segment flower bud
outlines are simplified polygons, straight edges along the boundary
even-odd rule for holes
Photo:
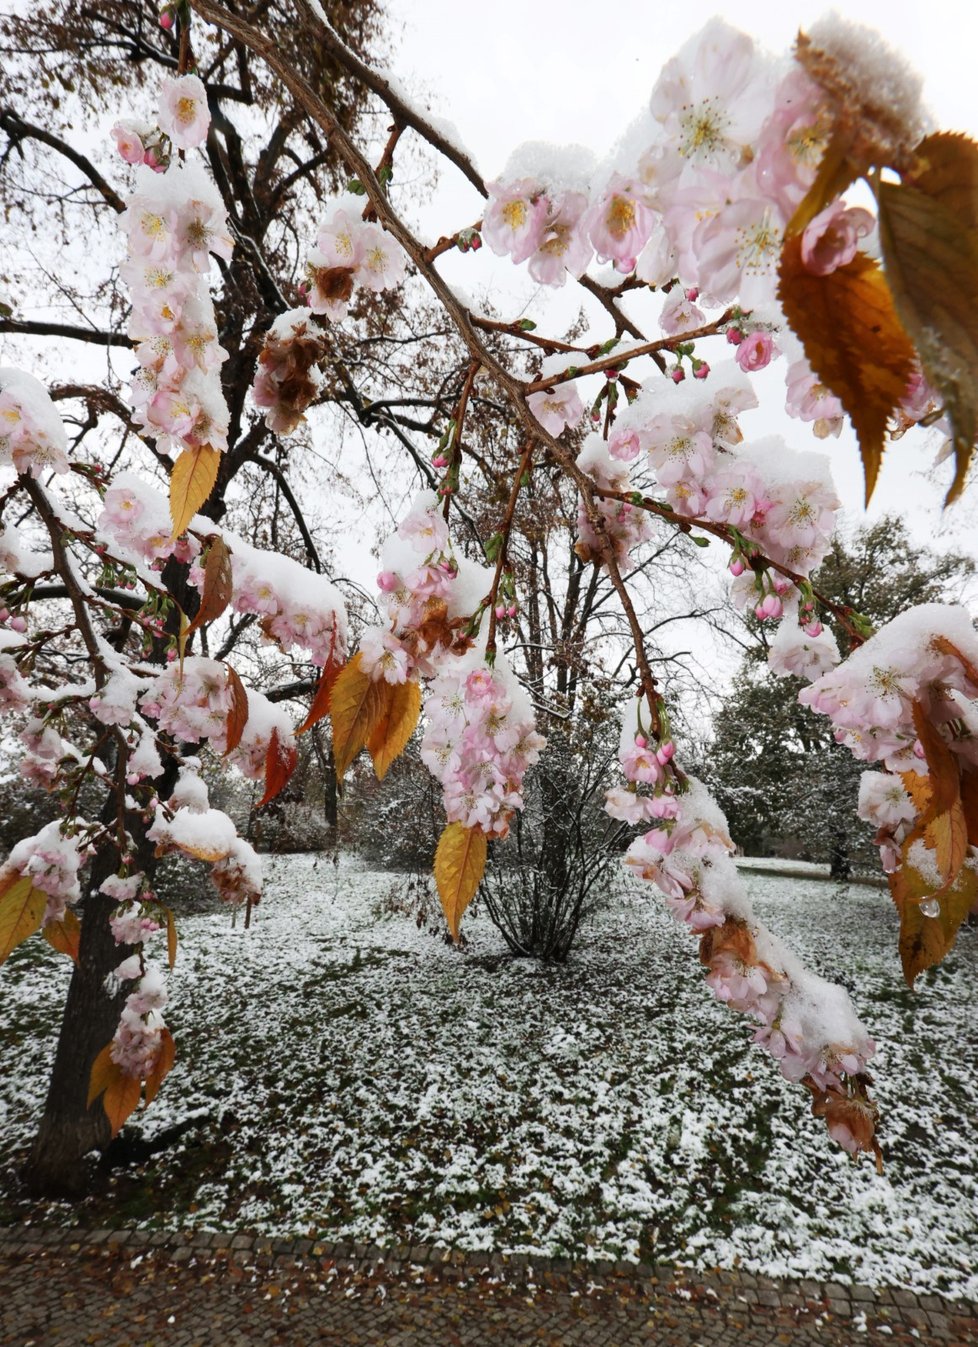
[[[710,372],[710,367],[708,363],[704,361],[698,363],[694,369],[694,378],[702,380],[706,379]]]
[[[681,365],[677,365],[670,372],[669,376],[673,382],[677,384],[685,380],[685,370]]]
[[[743,574],[746,569],[746,565],[743,559],[736,555],[729,564],[728,570],[733,576],[738,577]]]

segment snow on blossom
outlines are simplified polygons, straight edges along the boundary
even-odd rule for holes
[[[918,738],[912,711],[916,701],[946,736],[953,752],[970,753],[970,732],[957,740],[947,721],[958,720],[978,696],[978,687],[968,674],[978,661],[978,641],[969,615],[963,607],[931,603],[914,607],[890,621],[835,669],[826,673],[798,695],[802,703],[831,718],[838,740],[845,743],[859,760],[899,764]]]
[[[783,675],[790,675],[810,682],[838,664],[840,656],[837,643],[831,631],[823,628],[817,635],[813,636],[795,622],[788,620],[781,623],[768,651],[768,663],[774,672]]]
[[[77,902],[81,894],[78,873],[87,858],[78,837],[63,832],[61,823],[56,820],[44,826],[39,832],[16,843],[0,870],[0,884],[14,875],[29,878],[32,886],[48,895],[43,925],[59,921],[63,918],[66,907]]]
[[[64,473],[70,469],[67,454],[68,442],[63,423],[43,384],[32,376],[19,369],[0,367],[0,465],[12,464],[18,473],[31,473],[35,478],[48,471]]]

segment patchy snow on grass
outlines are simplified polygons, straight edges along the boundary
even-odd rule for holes
[[[978,1138],[976,930],[963,930],[956,950],[911,993],[901,982],[892,904],[878,891],[754,873],[746,878],[760,914],[822,975],[844,980],[880,1048],[874,1063],[883,1122],[886,1173],[849,1161],[809,1114],[804,1091],[785,1082],[749,1040],[745,1022],[712,1001],[688,936],[637,887],[624,887],[584,931],[567,966],[511,959],[486,918],[466,916],[467,949],[459,953],[403,915],[381,915],[407,880],[301,855],[268,860],[268,888],[251,930],[231,929],[226,913],[185,918],[167,1015],[179,1044],[177,1064],[153,1107],[134,1124],[146,1139],[190,1119],[180,1141],[145,1164],[114,1172],[98,1195],[75,1207],[28,1204],[11,1181],[42,1102],[69,968],[40,941],[27,942],[0,973],[0,1132],[10,1188],[0,1219],[214,1228],[230,1226],[376,1242],[442,1242],[456,1246],[740,1267],[773,1275],[847,1279],[978,1296]]]

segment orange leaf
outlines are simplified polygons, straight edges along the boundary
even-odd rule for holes
[[[163,1081],[173,1066],[175,1059],[175,1044],[170,1030],[164,1027],[161,1033],[160,1050],[155,1063],[145,1082],[145,1101],[147,1106],[153,1102]]]
[[[166,908],[167,951],[168,957],[168,965],[171,971],[175,965],[178,947],[178,938],[174,915],[170,908]]]
[[[265,772],[266,790],[257,807],[259,808],[270,802],[286,785],[297,765],[298,755],[296,748],[282,745],[279,738],[277,729],[273,727],[266,755],[266,767]]]
[[[467,828],[456,821],[446,826],[439,841],[434,862],[434,874],[445,917],[454,941],[458,942],[461,917],[477,891],[485,868],[488,842],[486,834],[479,828]]]
[[[822,277],[807,271],[801,259],[801,236],[785,240],[781,256],[779,297],[791,327],[803,342],[807,359],[820,381],[841,400],[859,439],[866,481],[866,501],[871,497],[881,463],[888,420],[905,391],[915,360],[914,348],[901,325],[886,282],[877,262],[860,253],[850,263]]]
[[[393,694],[383,716],[377,723],[369,739],[368,748],[372,758],[377,779],[383,780],[392,763],[403,751],[417,726],[421,707],[421,695],[419,683],[412,681],[393,685]]]
[[[125,1072],[113,1062],[114,1072],[102,1096],[102,1106],[108,1119],[113,1137],[117,1135],[126,1121],[139,1105],[142,1093],[142,1086],[140,1081]]]
[[[170,511],[173,524],[173,537],[178,536],[186,530],[194,516],[207,500],[216,482],[221,454],[206,444],[194,449],[185,449],[173,465],[170,478]]]
[[[111,1057],[112,1042],[110,1042],[99,1053],[95,1059],[91,1068],[87,1101],[87,1107],[91,1107],[93,1103],[107,1088],[117,1068]]]
[[[940,814],[947,812],[960,797],[960,783],[957,758],[931,721],[920,702],[913,701],[912,712],[915,731],[923,749],[930,776],[931,803],[922,820],[926,823]]]
[[[354,758],[367,743],[393,697],[393,687],[383,679],[375,680],[361,668],[361,656],[358,652],[338,674],[332,690],[330,711],[333,733],[333,749],[337,780],[341,781]]]
[[[330,658],[324,666],[318,687],[307,717],[295,732],[300,735],[310,729],[329,714],[331,707],[332,691],[343,666]]]
[[[921,971],[939,963],[953,946],[960,926],[978,899],[978,876],[970,865],[962,866],[949,887],[936,894],[934,882],[910,863],[908,857],[915,840],[912,834],[903,844],[903,856],[900,868],[888,877],[891,893],[900,915],[899,949],[906,983],[911,987]],[[938,916],[928,916],[921,908],[921,902],[932,898],[940,904]]]
[[[230,603],[233,591],[232,582],[231,553],[221,536],[215,536],[209,546],[204,568],[203,587],[199,609],[186,631],[187,637],[203,626],[218,619]]]
[[[239,676],[230,664],[225,663],[227,674],[227,686],[230,697],[230,705],[226,737],[226,754],[232,752],[240,742],[248,719],[249,709],[247,692]]]
[[[77,966],[80,938],[80,925],[77,914],[69,907],[60,921],[47,923],[42,929],[42,934],[52,948],[56,951],[68,955]]]
[[[978,147],[964,137],[952,138],[960,153],[955,163],[945,143],[941,169],[923,173],[911,183],[880,183],[878,193],[880,239],[888,283],[903,324],[914,340],[929,381],[941,395],[952,426],[956,471],[946,502],[951,503],[963,489],[978,432],[978,233],[970,186],[978,170]],[[957,172],[961,185],[950,191],[947,184]]]
[[[5,961],[13,949],[38,930],[42,922],[47,902],[46,893],[33,887],[29,877],[12,872],[0,886],[0,965]]]

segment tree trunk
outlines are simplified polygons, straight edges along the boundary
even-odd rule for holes
[[[83,1158],[90,1152],[104,1150],[111,1138],[109,1125],[100,1098],[89,1108],[87,1100],[90,1071],[96,1056],[113,1037],[126,996],[122,990],[112,997],[104,988],[105,978],[125,958],[126,950],[114,942],[108,919],[118,903],[97,890],[103,881],[119,868],[116,848],[107,845],[95,858],[83,903],[78,966],[74,969],[69,988],[44,1113],[23,1175],[30,1190],[38,1195],[76,1197],[86,1192],[91,1172]]]
[[[71,977],[45,1108],[23,1175],[29,1190],[41,1196],[78,1197],[88,1190],[91,1167],[83,1161],[91,1151],[104,1151],[111,1140],[110,1127],[100,1098],[88,1107],[89,1078],[94,1060],[114,1035],[128,992],[120,988],[114,995],[105,990],[106,978],[135,948],[116,944],[108,921],[118,901],[100,892],[101,883],[120,870],[120,855],[116,844],[105,840],[95,856],[81,903],[80,957]],[[146,822],[140,814],[127,813],[124,820],[134,867],[144,873],[151,886],[156,865],[154,846],[146,837]],[[177,762],[169,757],[158,786],[160,798],[168,799],[177,778]],[[116,798],[110,793],[100,813],[102,823],[110,823],[115,818]]]

